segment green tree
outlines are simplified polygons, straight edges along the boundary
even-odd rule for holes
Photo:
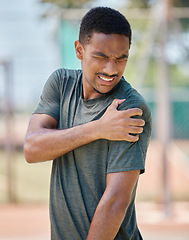
[[[82,7],[85,3],[89,2],[89,0],[41,0],[42,3],[50,3],[57,6],[61,8],[78,8]]]
[[[173,6],[178,7],[189,7],[189,1],[183,0],[173,0]]]
[[[130,0],[129,3],[129,7],[134,8],[148,8],[150,5],[150,0],[138,0],[132,1]]]
[[[147,8],[157,3],[158,3],[159,0],[134,0],[136,1],[129,0],[129,7],[143,8]],[[189,1],[183,0],[172,0],[172,5],[175,7],[189,7]]]

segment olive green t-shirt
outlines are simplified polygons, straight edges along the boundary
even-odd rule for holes
[[[106,173],[136,170],[140,170],[144,173],[145,165],[145,158],[151,132],[151,115],[149,109],[141,95],[135,90],[131,86],[123,77],[112,91],[95,99],[86,100],[82,98],[82,70],[73,70],[59,69],[52,74],[45,85],[39,104],[34,113],[41,114],[48,114],[57,120],[58,124],[58,129],[63,129],[68,128],[89,122],[100,118],[114,99],[127,99],[117,108],[120,110],[138,107],[143,110],[143,118],[146,122],[143,133],[140,136],[139,141],[132,143],[125,141],[112,141],[100,139],[80,147],[54,160],[52,168],[50,192],[50,204],[51,240],[85,240],[96,208],[106,188]],[[135,240],[142,239],[137,226],[135,212],[135,199],[136,185],[132,196],[125,218],[115,239],[118,240]]]

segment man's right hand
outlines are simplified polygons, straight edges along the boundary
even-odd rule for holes
[[[126,141],[133,142],[138,141],[139,137],[139,134],[143,132],[143,126],[145,125],[145,121],[142,119],[131,118],[134,116],[142,116],[143,113],[141,109],[137,108],[133,108],[126,110],[120,110],[122,111],[117,110],[118,106],[123,102],[125,101],[125,99],[119,100],[120,99],[115,99],[110,106],[109,106],[104,114],[98,121],[99,129],[98,127],[99,133],[99,138],[100,138],[117,141],[125,140]]]

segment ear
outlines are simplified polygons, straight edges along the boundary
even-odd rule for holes
[[[76,55],[79,60],[82,60],[83,58],[83,46],[77,39],[74,44],[75,48]]]

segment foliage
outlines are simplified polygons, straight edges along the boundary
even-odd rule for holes
[[[78,8],[82,7],[85,3],[89,2],[89,0],[41,0],[42,3],[50,3],[57,6],[61,8]]]
[[[183,0],[173,0],[173,6],[178,7],[189,7],[189,1]]]
[[[150,6],[150,2],[152,1],[149,0],[137,0],[133,1],[129,1],[129,7],[133,8],[131,7],[136,8],[134,7],[139,8],[148,8]]]
[[[136,0],[134,1],[130,0],[129,3],[129,7],[145,8],[147,8],[158,3],[158,0]],[[172,5],[175,7],[189,7],[189,1],[183,0],[172,0]]]

